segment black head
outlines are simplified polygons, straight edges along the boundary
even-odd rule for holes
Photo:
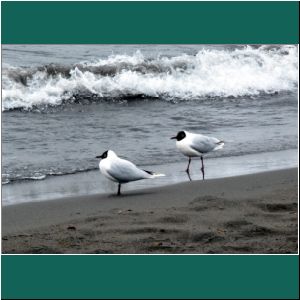
[[[170,138],[173,139],[177,139],[175,140],[179,141],[183,140],[186,136],[185,132],[183,131],[179,131],[177,134],[177,136]]]
[[[104,159],[107,158],[108,154],[108,150],[106,151],[101,155],[100,156],[96,156],[96,158]]]

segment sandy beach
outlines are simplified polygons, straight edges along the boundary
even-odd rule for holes
[[[5,206],[2,210],[2,253],[89,253],[93,254],[134,253],[186,253],[297,253],[298,245],[298,169],[295,168],[233,177],[180,183],[163,187],[133,191],[126,191],[121,197],[105,194],[64,198],[46,201],[27,203]]]

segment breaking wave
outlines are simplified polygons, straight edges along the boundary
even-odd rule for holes
[[[207,98],[251,96],[257,96],[263,94],[270,94],[297,89],[298,79],[298,46],[263,46],[257,47],[245,46],[244,48],[231,50],[201,50],[195,55],[183,54],[175,57],[159,56],[154,59],[146,58],[139,50],[133,55],[113,55],[106,58],[88,62],[80,62],[76,64],[67,66],[53,64],[37,67],[22,68],[5,65],[2,71],[2,110],[24,109],[29,110],[35,107],[44,106],[56,106],[68,103],[73,103],[83,99],[91,101],[122,99],[155,98],[167,100],[190,100]]]

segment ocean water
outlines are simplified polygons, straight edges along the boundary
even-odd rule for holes
[[[297,153],[298,141],[298,47],[293,45],[76,45],[3,45],[2,50],[3,59],[2,74],[2,175],[3,201],[8,189],[11,200],[14,196],[13,191],[18,189],[18,201],[22,201],[21,184],[30,182],[47,184],[54,177],[65,178],[79,174],[86,176],[98,168],[98,160],[94,157],[111,148],[121,156],[131,160],[141,166],[152,166],[156,169],[163,165],[179,163],[186,160],[175,148],[174,141],[168,139],[182,129],[214,136],[225,141],[224,150],[209,154],[208,159],[228,159],[239,156],[240,165],[249,170],[246,157],[260,154],[278,158],[274,153]],[[297,166],[295,155],[289,155],[291,159],[285,158],[283,163],[289,166]]]

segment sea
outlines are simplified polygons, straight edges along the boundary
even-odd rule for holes
[[[191,180],[184,173],[188,160],[176,149],[174,140],[169,139],[179,131],[184,130],[216,137],[226,142],[224,148],[206,155],[205,160],[207,179],[239,175],[298,166],[298,45],[2,45],[2,201],[4,205],[97,193],[115,193],[117,186],[100,175],[97,156],[110,148],[120,156],[144,168],[165,173],[167,177],[127,184],[125,191]],[[201,179],[201,160],[193,159],[191,166],[193,179]]]

